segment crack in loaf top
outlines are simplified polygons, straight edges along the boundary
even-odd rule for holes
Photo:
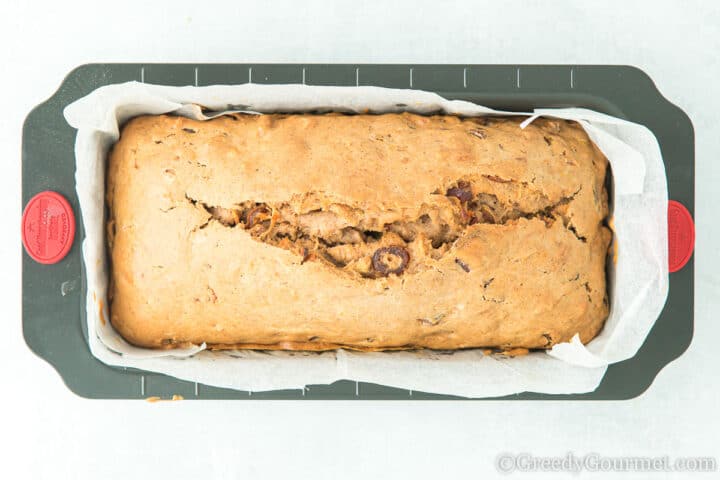
[[[476,223],[514,223],[519,218],[543,217],[548,227],[557,217],[579,241],[595,234],[608,204],[601,186],[606,164],[581,127],[568,121],[539,120],[525,129],[519,129],[519,119],[442,116],[425,117],[406,113],[379,115],[305,114],[283,115],[229,115],[205,122],[170,116],[138,117],[127,124],[114,154],[129,153],[135,167],[133,176],[148,176],[137,195],[166,213],[191,201],[197,208],[191,233],[204,228],[213,219],[234,225],[241,222],[248,228],[247,214],[261,210],[267,225],[255,232],[258,240],[289,250],[307,259],[308,255],[365,277],[377,277],[379,273],[371,260],[377,249],[403,247],[404,267],[397,271],[411,273],[433,265],[426,258],[438,259]],[[118,217],[144,223],[155,223],[156,210],[150,209]],[[113,188],[126,180],[118,178]]]

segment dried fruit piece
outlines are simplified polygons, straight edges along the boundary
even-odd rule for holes
[[[465,203],[471,200],[473,196],[470,184],[464,181],[458,181],[457,187],[453,187],[449,188],[446,192],[446,196],[458,198],[461,203]]]
[[[403,246],[390,246],[388,247],[383,247],[375,251],[372,258],[373,269],[383,276],[391,274],[399,275],[404,271],[409,263],[410,257],[409,253]]]
[[[260,205],[253,208],[247,213],[245,229],[250,229],[264,221],[270,221],[272,213],[270,208],[265,205]]]

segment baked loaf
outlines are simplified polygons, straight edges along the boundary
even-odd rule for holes
[[[607,217],[606,159],[575,122],[539,119],[523,130],[518,127],[522,118],[464,118],[405,114],[372,115],[314,114],[229,115],[203,122],[175,116],[140,116],[127,123],[109,158],[107,182],[108,241],[112,264],[110,317],[113,325],[128,342],[144,347],[169,348],[206,342],[211,348],[314,350],[345,348],[358,350],[495,348],[547,348],[578,335],[586,343],[600,331],[608,314],[605,268],[611,233],[604,225]]]

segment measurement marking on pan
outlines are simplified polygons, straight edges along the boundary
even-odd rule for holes
[[[248,396],[252,396],[252,391],[248,391]]]
[[[573,89],[574,87],[574,70],[572,67],[570,70],[570,88]]]
[[[355,396],[359,396],[359,382],[355,382]]]
[[[306,82],[306,70],[303,66],[302,71],[302,84],[304,85]]]
[[[463,70],[463,87],[466,88],[467,88],[467,68],[466,66]]]
[[[141,396],[145,396],[145,385],[146,379],[144,375],[142,375],[140,380]]]
[[[413,68],[410,68],[409,71],[409,85],[411,89],[413,86]]]
[[[357,66],[355,69],[355,74],[356,86],[359,86],[359,69]]]
[[[413,394],[413,390],[408,390],[409,394],[409,396],[412,396]]]
[[[140,80],[143,84],[145,81],[145,71],[144,67],[141,67],[140,70]]]
[[[249,76],[248,79],[249,77],[248,83],[252,83],[252,67],[249,67],[248,72]]]
[[[197,86],[198,86],[198,67],[195,67],[194,70],[194,85]]]
[[[520,68],[517,68],[516,73],[516,87],[519,88],[521,87],[520,78]]]
[[[199,385],[196,381],[194,384],[194,392],[195,396],[198,396],[199,394]]]

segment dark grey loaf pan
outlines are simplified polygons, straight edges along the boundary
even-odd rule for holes
[[[682,202],[692,214],[694,209],[694,136],[692,124],[684,112],[666,100],[643,71],[626,66],[514,65],[378,65],[260,64],[89,64],[77,68],[68,75],[56,93],[29,114],[24,124],[22,150],[22,206],[39,191],[54,190],[67,197],[77,215],[77,233],[73,247],[65,259],[54,265],[39,265],[23,251],[23,330],[28,347],[55,367],[71,390],[84,397],[97,398],[141,399],[152,396],[168,398],[177,393],[187,399],[400,399],[451,399],[455,397],[415,392],[371,384],[342,381],[329,385],[312,385],[303,390],[260,392],[235,391],[202,385],[144,371],[106,366],[94,358],[88,349],[84,307],[86,285],[80,247],[84,236],[75,189],[74,130],[63,120],[63,107],[101,86],[134,80],[166,85],[196,85],[258,83],[303,83],[317,85],[368,85],[429,90],[451,99],[461,99],[499,109],[526,111],[540,107],[585,107],[645,125],[652,130],[659,142],[667,171],[669,198]],[[693,259],[682,270],[671,275],[667,304],[637,356],[610,366],[599,388],[592,393],[571,395],[519,394],[502,398],[517,400],[615,400],[636,397],[648,388],[659,371],[689,346],[693,332]]]

